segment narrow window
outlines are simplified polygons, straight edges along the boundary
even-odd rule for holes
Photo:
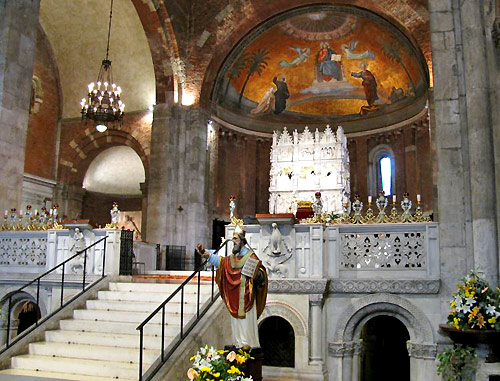
[[[383,192],[387,196],[391,194],[392,176],[392,166],[391,159],[389,156],[385,156],[381,158],[379,162],[382,185]]]

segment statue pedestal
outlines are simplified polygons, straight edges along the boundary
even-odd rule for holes
[[[253,359],[249,359],[244,365],[242,369],[246,377],[251,376],[254,381],[262,381],[262,366],[264,358],[264,354],[262,348],[251,348],[250,354]],[[224,347],[224,350],[237,352],[241,348],[238,348],[232,345],[228,345]]]

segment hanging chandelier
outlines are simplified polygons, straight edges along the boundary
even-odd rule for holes
[[[113,0],[111,0],[111,6],[109,20],[107,43],[106,58],[102,62],[97,79],[96,83],[93,82],[88,85],[88,93],[87,98],[82,98],[80,103],[81,107],[82,120],[87,119],[94,121],[97,131],[102,132],[106,131],[109,123],[113,123],[122,120],[125,106],[121,99],[121,88],[114,83],[111,68],[111,62],[108,58],[109,54],[109,46],[112,16]]]

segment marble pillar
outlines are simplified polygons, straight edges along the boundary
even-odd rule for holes
[[[0,169],[0,210],[6,210],[12,207],[21,208],[24,165],[25,145],[28,123],[35,49],[40,1],[36,0],[9,0],[1,3],[0,10],[0,161],[2,165]]]
[[[148,190],[147,241],[151,243],[186,246],[186,254],[191,257],[195,247],[198,242],[208,246],[210,235],[208,220],[208,189],[207,116],[196,106],[186,106],[162,104],[155,106],[153,121],[151,144],[150,171]]]
[[[323,295],[319,294],[311,294],[309,297],[310,328],[310,355],[309,364],[323,364],[323,357],[322,349],[323,345],[322,322],[322,309],[324,300]]]

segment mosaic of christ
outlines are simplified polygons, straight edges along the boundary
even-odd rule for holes
[[[361,118],[368,115],[387,113],[413,101],[424,94],[428,85],[425,63],[420,53],[398,29],[375,14],[353,7],[323,7],[313,10],[297,12],[270,25],[265,25],[241,42],[239,53],[230,56],[219,79],[217,98],[219,105],[234,112],[255,118],[289,119],[295,117],[324,117],[350,119]]]

